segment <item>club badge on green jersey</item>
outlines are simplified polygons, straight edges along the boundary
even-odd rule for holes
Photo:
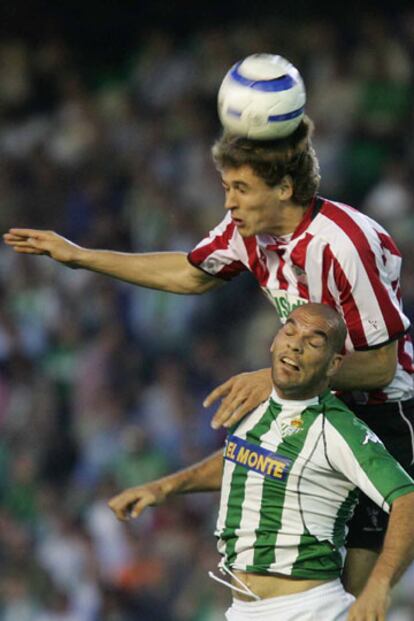
[[[283,420],[280,425],[282,437],[285,437],[293,435],[303,430],[304,423],[301,417],[298,416],[291,420]]]

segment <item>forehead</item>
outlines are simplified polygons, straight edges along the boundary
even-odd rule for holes
[[[307,304],[294,310],[287,319],[287,322],[293,323],[302,329],[305,329],[311,331],[322,331],[329,335],[332,329],[332,324],[326,317],[307,308]]]
[[[230,184],[238,182],[245,183],[249,185],[266,185],[263,179],[257,175],[249,165],[243,165],[239,167],[227,167],[221,171],[221,175],[223,182]]]

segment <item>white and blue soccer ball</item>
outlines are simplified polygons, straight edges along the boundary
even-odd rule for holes
[[[238,62],[228,71],[221,84],[218,95],[218,112],[223,127],[231,133],[251,139],[260,140],[272,140],[286,137],[296,129],[303,117],[306,98],[305,86],[298,70],[287,60],[281,56],[269,54],[254,54]]]

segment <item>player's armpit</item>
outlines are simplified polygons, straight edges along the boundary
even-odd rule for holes
[[[217,277],[211,275],[199,268],[194,266],[187,258],[187,266],[184,268],[186,272],[185,280],[187,281],[189,289],[188,293],[195,293],[199,294],[221,286],[226,282]]]

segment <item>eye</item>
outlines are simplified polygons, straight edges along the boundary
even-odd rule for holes
[[[322,347],[323,347],[323,342],[318,340],[319,341],[312,340],[314,341],[309,341],[309,345],[313,348],[318,349]]]

